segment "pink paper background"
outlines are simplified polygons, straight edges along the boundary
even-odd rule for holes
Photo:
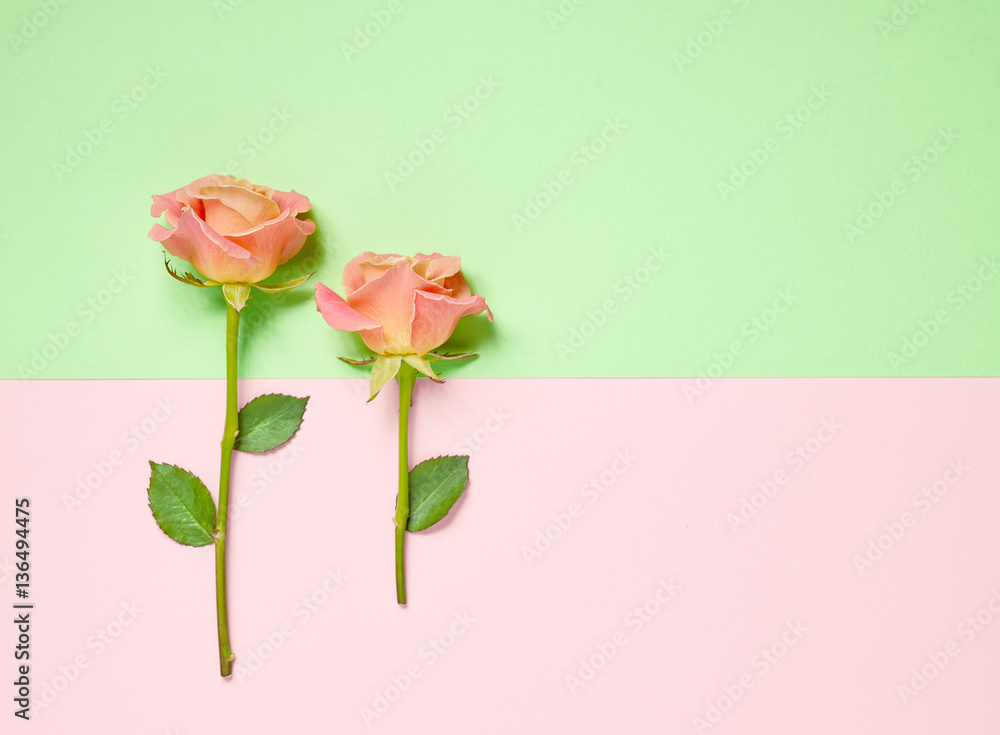
[[[407,541],[410,606],[399,610],[394,601],[392,528],[396,400],[391,391],[365,406],[362,380],[242,381],[241,400],[272,391],[312,396],[303,429],[287,448],[265,456],[236,454],[230,545],[230,600],[235,676],[226,682],[217,675],[212,550],[179,547],[158,531],[145,503],[150,459],[178,464],[200,475],[216,495],[224,384],[220,381],[53,381],[0,383],[6,475],[0,543],[0,605],[13,605],[14,497],[31,497],[33,720],[16,726],[35,733],[512,732],[773,733],[993,733],[1000,715],[1000,517],[998,437],[1000,382],[994,379],[738,379],[717,381],[700,397],[688,401],[689,380],[454,380],[441,387],[420,381],[413,414],[411,461],[454,451],[471,453],[472,484],[448,521]],[[736,531],[728,518],[780,471],[786,482]],[[67,510],[65,498],[117,451],[121,461],[79,505]],[[4,700],[12,711],[14,625],[0,625]],[[923,665],[934,677],[907,702],[897,690]],[[861,573],[855,558],[882,535],[885,556]],[[571,687],[567,676],[586,676],[581,659],[599,664],[611,641],[616,650],[587,681]],[[554,540],[528,562],[523,553],[547,531]],[[379,694],[394,700],[366,725],[363,708],[376,709]],[[944,495],[932,503],[914,497],[936,482]],[[606,491],[583,490],[592,479]]]

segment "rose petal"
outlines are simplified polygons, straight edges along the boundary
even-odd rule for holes
[[[278,203],[255,191],[239,186],[210,185],[199,187],[199,197],[205,200],[205,220],[208,225],[218,232],[225,234],[236,234],[276,218],[283,212]]]
[[[279,264],[285,263],[301,249],[302,244],[297,244],[294,239],[287,242],[279,257]],[[292,220],[304,236],[307,237],[315,232],[316,228],[315,222],[308,220],[301,220],[294,217]]]
[[[317,283],[315,287],[315,300],[318,310],[330,326],[338,330],[354,332],[364,329],[378,329],[380,325],[361,314],[352,308],[336,293],[321,283]]]
[[[400,261],[376,279],[368,282],[347,297],[347,303],[365,316],[380,324],[388,352],[399,354],[413,352],[410,348],[410,326],[414,316],[414,293],[419,290],[427,290],[437,293],[444,293],[442,288],[418,276],[412,269],[408,261]]]
[[[232,235],[228,238],[250,252],[261,262],[261,268],[254,273],[254,277],[250,282],[260,281],[272,274],[279,263],[295,255],[301,248],[307,236],[315,226],[310,227],[286,213],[282,213],[277,219],[264,223],[245,232]]]
[[[342,281],[345,291],[348,296],[365,284],[365,280],[360,271],[360,263],[376,256],[371,251],[365,251],[354,258],[346,264],[343,273]]]
[[[421,291],[416,293],[414,300],[414,316],[411,329],[411,344],[413,352],[422,355],[440,346],[451,336],[460,318],[479,313],[486,310],[492,320],[484,298],[480,295],[459,299],[448,296]]]
[[[217,282],[250,282],[250,277],[262,265],[249,251],[214,232],[198,218],[190,208],[181,215],[175,230],[168,230],[160,225],[154,225],[149,234],[150,238],[161,243],[168,253],[189,261],[201,274]]]
[[[274,190],[270,197],[277,203],[281,211],[289,210],[293,216],[305,212],[311,209],[311,202],[307,197],[298,193],[293,190],[289,192]]]
[[[456,274],[460,271],[461,263],[460,257],[454,256],[445,257],[435,254],[429,256],[418,254],[414,257],[414,271],[428,280],[442,285],[445,278]]]
[[[362,330],[358,333],[367,347],[377,353],[382,354],[387,353],[387,343],[382,328],[376,329]]]
[[[472,293],[470,287],[460,270],[453,275],[449,276],[444,279],[442,284],[444,288],[448,290],[453,298],[468,298]]]

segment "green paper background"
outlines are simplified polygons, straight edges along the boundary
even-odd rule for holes
[[[591,0],[498,3],[378,1],[345,3],[183,0],[161,3],[7,2],[0,48],[0,161],[6,182],[0,204],[0,242],[4,255],[2,378],[119,378],[222,377],[224,309],[219,291],[189,288],[166,276],[158,244],[148,240],[150,198],[214,171],[309,195],[319,232],[280,275],[296,274],[314,258],[318,280],[338,289],[343,264],[361,250],[459,254],[475,291],[485,295],[497,320],[464,319],[453,347],[475,347],[483,356],[453,371],[468,377],[694,376],[993,375],[998,363],[997,194],[1000,7],[989,0],[921,1],[628,3]],[[333,358],[362,354],[357,338],[331,330],[314,310],[311,283],[277,302],[258,294],[245,318],[243,375],[257,377],[362,377]],[[418,162],[411,174],[391,183],[403,156]],[[670,255],[655,271],[644,270],[656,249]],[[527,201],[540,199],[540,215],[525,224]]]

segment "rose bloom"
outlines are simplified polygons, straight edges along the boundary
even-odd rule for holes
[[[367,346],[380,355],[424,355],[444,343],[452,334],[460,317],[486,312],[491,321],[492,315],[482,295],[473,295],[460,269],[460,257],[417,254],[413,258],[395,254],[378,255],[366,251],[345,265],[343,278],[346,300],[321,283],[316,284],[316,306],[329,325],[342,331],[357,331]]]
[[[161,243],[170,254],[188,261],[207,278],[219,283],[256,283],[270,276],[279,264],[284,263],[300,250],[307,236],[314,232],[316,224],[295,216],[312,208],[309,198],[295,192],[282,192],[230,176],[212,174],[165,195],[154,195],[151,213],[156,218],[165,212],[170,230],[157,223],[149,232],[149,238]]]

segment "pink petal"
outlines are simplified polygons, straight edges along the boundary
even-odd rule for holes
[[[299,252],[302,246],[301,244],[296,244],[296,240],[290,238],[279,257],[279,264],[284,263]],[[313,221],[294,218],[292,220],[303,235],[307,237],[315,232],[316,226]]]
[[[318,310],[330,326],[338,330],[354,332],[362,330],[380,329],[380,325],[361,314],[352,308],[336,293],[321,283],[317,283],[315,287],[315,299]]]
[[[443,279],[443,287],[448,290],[453,298],[468,298],[471,294],[471,289],[464,276],[460,270],[454,274]]]
[[[347,302],[359,312],[381,325],[388,352],[402,354],[410,353],[410,326],[414,316],[414,293],[419,290],[429,290],[436,293],[444,293],[442,288],[427,281],[414,273],[408,261],[400,261],[376,279],[368,282],[347,297]]]
[[[272,274],[279,263],[295,255],[302,248],[308,233],[314,229],[286,213],[282,213],[277,219],[265,223],[245,232],[232,235],[228,238],[253,254],[262,264],[261,270],[255,272],[253,282],[260,281]]]
[[[199,198],[205,199],[205,222],[217,232],[227,234],[239,233],[276,218],[283,212],[278,203],[257,192],[240,186],[211,185],[199,187]]]
[[[363,286],[365,281],[360,269],[360,263],[375,257],[375,254],[369,251],[365,251],[354,258],[346,264],[343,273],[342,281],[345,291],[348,296],[355,291]]]
[[[179,218],[183,205],[171,194],[164,195],[153,195],[153,204],[151,208],[151,216],[158,217],[165,212],[172,213]]]
[[[412,322],[411,341],[413,352],[422,355],[440,346],[451,336],[460,318],[486,311],[493,320],[483,297],[479,295],[467,298],[458,299],[448,296],[421,291],[416,293],[414,301],[414,317]]]
[[[365,283],[375,280],[394,268],[397,262],[402,262],[402,260],[387,262],[374,262],[370,260],[358,263],[358,268]]]
[[[413,270],[428,280],[443,285],[443,281],[446,277],[453,276],[460,271],[461,263],[460,257],[454,256],[445,257],[435,254],[428,256],[419,254],[414,257]]]
[[[307,197],[298,193],[293,190],[289,192],[274,190],[271,197],[278,205],[282,211],[289,210],[293,216],[311,209],[311,202]]]
[[[378,329],[363,330],[359,332],[364,344],[377,353],[381,354],[385,354],[387,350],[387,343],[384,336],[384,332],[380,326]]]
[[[206,226],[190,208],[180,216],[176,229],[168,230],[160,225],[154,225],[149,234],[150,238],[161,243],[168,252],[189,262],[206,277],[219,282],[247,282],[261,264],[250,252],[216,233]]]

